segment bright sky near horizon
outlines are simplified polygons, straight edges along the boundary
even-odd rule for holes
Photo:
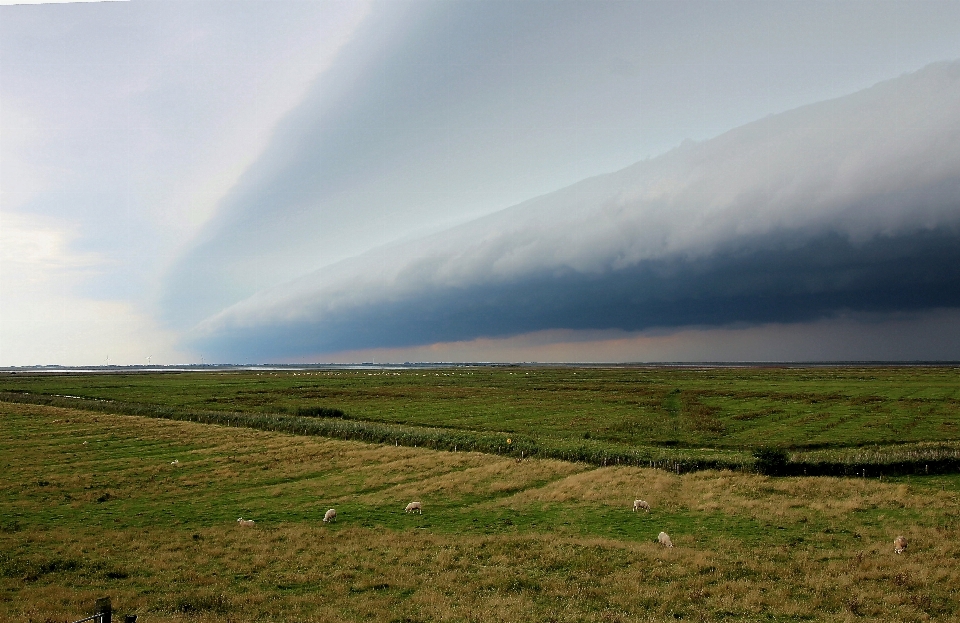
[[[368,361],[586,361],[960,359],[960,51],[960,4],[953,2],[549,2],[279,0],[268,2],[122,2],[0,6],[0,365]]]

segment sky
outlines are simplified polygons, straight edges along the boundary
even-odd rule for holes
[[[853,2],[331,1],[277,2],[122,2],[0,6],[0,365],[59,365],[402,361],[787,361],[960,359],[960,4],[951,1]]]

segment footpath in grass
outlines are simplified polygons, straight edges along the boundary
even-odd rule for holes
[[[2,473],[0,484],[0,619],[70,621],[85,613],[98,596],[111,594],[118,612],[137,612],[143,621],[220,620],[548,621],[721,620],[890,620],[949,620],[959,615],[957,588],[960,584],[960,480],[953,476],[896,479],[778,478],[725,471],[677,475],[658,470],[544,460],[523,460],[469,452],[443,452],[51,407],[0,403]],[[903,533],[911,544],[907,555],[893,555],[892,540]],[[669,532],[676,547],[667,551],[654,543],[660,530]],[[652,503],[650,514],[630,510],[636,496]],[[424,515],[403,513],[406,502],[423,501]],[[336,524],[323,524],[322,513],[333,506],[339,512]],[[239,515],[257,521],[253,529],[236,525]]]

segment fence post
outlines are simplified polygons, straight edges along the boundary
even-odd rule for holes
[[[112,623],[112,609],[110,597],[103,597],[96,600],[95,614],[98,615],[97,623]]]

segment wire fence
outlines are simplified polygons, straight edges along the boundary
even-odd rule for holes
[[[83,623],[89,621],[96,623],[113,623],[113,610],[110,597],[104,597],[97,600],[95,606],[93,615],[73,621],[72,623]],[[135,614],[126,614],[123,619],[123,623],[136,623],[138,616]]]

